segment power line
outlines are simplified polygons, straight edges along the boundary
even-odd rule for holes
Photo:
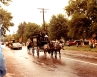
[[[44,13],[47,11],[44,11],[49,9],[41,8],[37,8],[41,10],[42,10],[43,16],[43,24],[44,30],[46,30],[45,25]]]

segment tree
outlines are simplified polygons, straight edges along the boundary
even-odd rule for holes
[[[8,28],[11,26],[14,26],[14,23],[12,22],[11,21],[13,17],[12,17],[10,12],[5,11],[4,9],[0,9],[1,20],[2,28],[2,35],[5,35],[6,34],[6,30],[10,31],[9,30]]]
[[[6,42],[11,41],[12,37],[11,35],[6,35],[8,36],[4,37],[4,41]]]
[[[41,30],[39,25],[35,24],[37,23],[32,23],[30,22],[25,26],[24,31],[24,38],[25,36],[24,41],[26,42],[28,38],[29,38],[33,35],[40,31]]]
[[[8,28],[11,26],[14,26],[14,23],[12,22],[11,21],[13,17],[12,18],[11,13],[3,9],[1,5],[0,8],[0,24],[2,24],[2,32],[1,32],[4,37],[6,33],[6,30],[10,31],[9,30]],[[12,1],[11,0],[0,0],[0,2],[7,6],[10,4],[8,3]]]
[[[60,39],[62,37],[67,37],[68,28],[67,23],[67,19],[63,17],[65,16],[61,14],[56,15],[58,16],[53,15],[50,21],[49,26],[49,30],[50,34],[48,35],[50,35],[50,39],[57,40],[55,39]]]
[[[48,31],[49,23],[45,22],[45,30]],[[41,30],[44,30],[44,24],[42,24],[41,28],[40,26]]]
[[[18,34],[18,38],[19,38],[23,39],[20,41],[23,42],[24,33],[25,29],[24,31],[26,25],[28,24],[25,22],[22,23],[20,23],[18,27],[17,34]]]
[[[86,18],[83,14],[79,15],[81,14],[78,13],[74,14],[72,18],[69,22],[69,29],[68,36],[74,39],[78,39],[81,38],[85,39],[86,37],[87,34],[88,36],[88,27],[89,29],[91,22],[90,24],[91,21]]]
[[[66,11],[69,17],[71,17],[71,21],[70,19],[69,24],[70,22],[69,26],[69,30],[70,30],[68,34],[70,36],[72,36],[72,38],[80,38],[81,35],[83,38],[89,38],[90,33],[94,30],[90,27],[94,26],[92,25],[97,22],[97,7],[96,0],[70,0],[69,3],[70,4],[66,7],[65,8]],[[88,37],[84,36],[87,35],[88,35]]]
[[[20,42],[19,39],[17,32],[16,34],[12,34],[12,38],[16,41],[14,42]]]
[[[11,0],[0,0],[0,2],[7,6],[9,5],[9,2],[13,1]],[[1,6],[0,5],[0,7],[1,7]]]

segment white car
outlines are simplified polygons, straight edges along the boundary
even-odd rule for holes
[[[12,43],[11,48],[12,49],[22,49],[22,44],[18,43]]]

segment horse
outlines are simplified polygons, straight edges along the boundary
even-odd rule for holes
[[[55,53],[55,58],[57,58],[57,51],[59,54],[59,58],[61,58],[61,54],[60,51],[62,47],[61,46],[60,42],[58,41],[54,41],[50,44],[52,44],[51,47],[52,45],[51,50],[51,57],[53,57],[53,53]]]
[[[61,54],[60,51],[62,48],[62,44],[61,46],[60,42],[56,41],[49,41],[51,42],[45,45],[44,46],[44,53],[46,57],[48,51],[49,54],[51,54],[51,58],[52,58],[54,53],[55,53],[55,58],[57,58],[57,51],[59,54],[59,58],[61,58]]]
[[[43,47],[45,57],[47,57],[47,53],[50,55],[51,48],[50,48],[49,44],[45,44]]]

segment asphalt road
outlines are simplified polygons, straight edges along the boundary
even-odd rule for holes
[[[43,52],[40,52],[40,56],[38,59],[37,56],[36,52],[34,57],[30,51],[30,54],[27,53],[27,51],[26,47],[22,47],[24,48],[21,50],[12,50],[5,46],[2,46],[2,47],[6,61],[7,71],[7,73],[5,77],[97,77],[97,53],[89,52],[88,53],[86,52],[71,51],[67,50],[61,51],[61,59],[57,58],[58,59],[53,58],[51,59],[48,54],[47,57],[48,58],[45,58]]]

